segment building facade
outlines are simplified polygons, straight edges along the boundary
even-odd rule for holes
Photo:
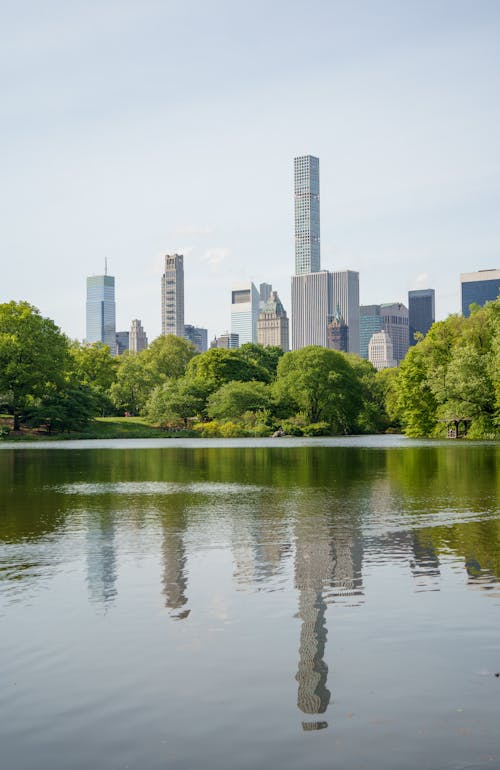
[[[192,325],[185,325],[184,330],[184,334],[185,338],[194,344],[198,352],[201,353],[206,352],[208,348],[208,331],[206,328],[196,327]]]
[[[368,359],[378,371],[383,369],[396,367],[397,363],[393,354],[393,344],[389,334],[383,330],[373,334],[369,342],[368,349]]]
[[[415,336],[416,332],[425,336],[435,321],[435,293],[434,289],[425,289],[421,290],[413,290],[408,292],[409,335],[409,346],[416,344]]]
[[[125,351],[129,350],[129,331],[118,331],[115,336],[116,352],[117,355],[122,355]]]
[[[129,339],[129,348],[131,352],[138,353],[148,348],[148,339],[141,322],[139,319],[133,319],[131,323]]]
[[[286,311],[282,304],[276,291],[272,291],[268,300],[263,306],[261,310],[258,318],[257,339],[258,343],[264,346],[277,346],[282,348],[286,353],[289,349],[289,322]]]
[[[86,311],[86,341],[90,343],[101,342],[109,347],[114,356],[116,352],[116,321],[115,298],[115,278],[106,274],[99,276],[91,276],[87,278]]]
[[[161,307],[162,335],[173,334],[183,338],[184,334],[184,278],[183,255],[175,254],[165,256],[165,268],[162,277],[162,286]]]
[[[371,338],[374,334],[382,330],[382,322],[380,312],[380,305],[360,305],[360,346],[359,353],[362,359],[368,360],[368,345]]]
[[[328,348],[341,352],[348,352],[348,327],[340,312],[339,306],[333,317],[330,317],[327,327],[327,344]]]
[[[238,334],[226,332],[218,337],[214,337],[210,344],[210,348],[235,349],[239,348],[239,338]]]
[[[390,337],[392,342],[394,359],[399,363],[404,359],[409,347],[409,328],[408,309],[401,303],[387,303],[381,305],[381,310],[382,330],[386,331]]]
[[[257,343],[257,326],[259,311],[260,295],[254,284],[250,282],[233,287],[231,294],[231,333],[238,335],[240,345],[250,342]]]
[[[500,296],[500,270],[492,269],[469,273],[465,273],[460,275],[461,287],[461,294],[462,314],[467,318],[470,314],[470,305],[474,303],[483,306],[489,301],[494,301]]]
[[[294,158],[295,230],[295,274],[298,275],[320,271],[320,209],[319,186],[319,158],[309,155]]]
[[[309,345],[328,347],[328,324],[338,308],[348,328],[348,352],[359,353],[359,274],[355,271],[319,272],[292,276],[292,349],[297,350]]]

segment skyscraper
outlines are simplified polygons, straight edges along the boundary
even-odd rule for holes
[[[208,351],[208,331],[206,328],[196,327],[192,325],[185,325],[184,330],[184,335],[186,339],[193,343],[200,353]]]
[[[308,155],[294,158],[295,227],[295,275],[320,271],[320,212],[319,189],[319,158]]]
[[[382,331],[382,322],[380,312],[380,305],[360,305],[360,349],[359,354],[363,359],[368,360],[368,347],[371,337],[376,333]]]
[[[231,333],[239,335],[239,344],[242,345],[249,342],[257,343],[257,325],[259,310],[260,295],[253,283],[250,282],[233,287],[231,294]]]
[[[342,352],[348,352],[348,327],[340,312],[338,305],[337,310],[334,316],[330,318],[327,327],[327,340],[328,348]]]
[[[184,282],[183,255],[174,254],[165,256],[165,269],[162,278],[162,303],[161,307],[162,325],[162,335],[173,334],[183,338],[184,335]]]
[[[334,272],[322,271],[292,276],[292,349],[297,350],[309,345],[328,347],[328,324],[338,307],[343,318],[348,327],[348,352],[359,353],[359,273],[347,270]]]
[[[368,345],[368,359],[378,371],[387,368],[392,368],[397,366],[397,362],[394,358],[393,353],[393,344],[389,335],[386,331],[382,330],[373,334]]]
[[[148,348],[148,340],[140,319],[133,319],[131,323],[129,339],[129,348],[131,352],[138,353]]]
[[[460,278],[461,282],[462,314],[467,318],[470,314],[469,306],[473,303],[483,306],[488,301],[496,300],[500,294],[500,270],[490,269],[474,272],[461,274]]]
[[[426,289],[422,290],[413,290],[408,292],[409,333],[409,346],[416,344],[415,333],[420,333],[425,336],[435,320],[435,294],[434,289]]]
[[[115,336],[116,344],[116,355],[122,355],[125,351],[129,350],[129,331],[117,331]]]
[[[100,276],[91,276],[87,278],[86,315],[86,341],[90,343],[101,342],[109,347],[113,355],[116,353],[116,332],[115,309],[115,276],[108,276],[106,272]]]
[[[393,346],[393,355],[398,364],[404,359],[408,350],[409,344],[408,309],[401,303],[386,303],[381,305],[381,311],[382,329],[388,333],[391,339]]]
[[[289,349],[289,323],[286,311],[283,306],[276,291],[272,291],[268,300],[263,306],[258,317],[258,334],[257,339],[258,343],[264,346],[276,346],[281,347],[286,353]]]

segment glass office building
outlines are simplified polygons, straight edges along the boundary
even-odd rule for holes
[[[368,349],[369,343],[373,335],[382,331],[382,322],[380,309],[380,305],[360,305],[360,357],[368,361]]]
[[[320,271],[320,212],[319,189],[319,158],[307,155],[294,158],[295,227],[295,275],[308,273]]]
[[[231,294],[231,333],[239,336],[239,346],[249,342],[257,343],[257,326],[259,313],[260,295],[253,282],[233,287]]]
[[[413,290],[408,292],[409,337],[409,346],[416,345],[415,334],[419,333],[425,336],[435,321],[435,294],[434,289],[425,289],[421,290]]]
[[[172,334],[180,337],[184,337],[184,280],[183,255],[175,254],[165,256],[165,267],[161,283],[162,290],[161,299],[161,309],[162,335]]]
[[[101,342],[107,345],[114,355],[116,351],[116,331],[115,308],[115,277],[106,275],[92,276],[87,278],[86,321],[86,341],[90,343]]]
[[[468,317],[470,314],[470,305],[474,303],[480,306],[485,306],[486,302],[496,300],[500,294],[500,270],[491,269],[489,270],[481,270],[476,272],[461,274],[461,290],[462,312],[463,316]]]

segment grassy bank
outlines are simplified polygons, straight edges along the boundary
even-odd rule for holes
[[[21,441],[87,439],[160,438],[183,437],[196,435],[189,431],[170,432],[155,426],[142,417],[106,417],[98,418],[84,430],[79,432],[73,432],[48,434],[42,430],[28,429],[24,428],[16,433],[10,432],[3,440],[12,441]],[[1,424],[11,427],[13,421],[6,415],[2,415],[0,419]]]

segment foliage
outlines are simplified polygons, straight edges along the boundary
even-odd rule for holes
[[[303,413],[308,423],[326,422],[334,432],[349,433],[355,429],[357,420],[362,404],[362,392],[359,380],[347,357],[341,353],[316,346],[309,346],[300,350],[287,353],[280,359],[277,372],[276,391],[278,398],[287,398],[296,404],[297,410]]]
[[[26,302],[12,302],[0,305],[0,393],[7,392],[9,396],[9,403],[14,419],[14,429],[18,431],[23,413],[33,399],[42,399],[56,387],[63,384],[69,360],[68,341],[53,321],[40,315],[39,310]]]
[[[470,317],[451,316],[445,321],[434,324],[425,338],[409,350],[392,385],[386,393],[386,408],[389,413],[397,412],[406,434],[410,436],[430,436],[444,434],[447,421],[469,419],[468,435],[472,438],[493,438],[499,432],[500,399],[500,299],[480,307],[474,307]]]
[[[110,396],[110,389],[116,379],[116,373],[118,365],[118,359],[112,355],[108,346],[100,342],[92,343],[81,343],[75,341],[70,346],[71,361],[71,369],[80,384],[88,387],[93,391],[97,408],[102,415],[109,414],[113,406]]]
[[[148,349],[141,354],[146,366],[150,368],[153,377],[160,381],[172,378],[177,379],[184,375],[189,362],[197,353],[195,346],[189,341],[183,338],[171,334],[157,337],[151,344]]]
[[[111,386],[109,393],[113,404],[119,412],[134,415],[140,414],[143,410],[152,391],[159,383],[159,374],[153,371],[145,355],[146,351],[136,354],[127,351],[120,356],[115,381]]]
[[[204,353],[198,355],[189,362],[186,371],[186,376],[190,379],[205,383],[208,391],[213,392],[226,383],[233,381],[245,382],[255,380],[268,381],[268,373],[259,365],[241,355],[240,350],[213,348]]]
[[[163,426],[167,426],[182,422],[186,428],[190,418],[194,418],[203,414],[207,394],[205,388],[197,382],[191,382],[185,378],[177,380],[169,380],[154,389],[147,404],[146,410],[148,417],[153,423]]]
[[[91,387],[74,381],[61,388],[55,389],[42,400],[38,400],[26,410],[26,423],[32,427],[44,427],[48,434],[54,431],[82,431],[94,418],[98,410],[97,396]]]
[[[277,368],[280,359],[284,354],[283,348],[276,346],[269,346],[265,347],[259,344],[251,343],[245,343],[238,350],[239,354],[242,358],[258,367],[262,370],[262,377],[263,381],[270,381],[276,378]],[[267,380],[266,376],[265,372],[267,372]]]
[[[245,412],[254,412],[266,409],[270,407],[272,395],[270,388],[262,382],[255,381],[247,382],[232,381],[223,385],[208,398],[207,414],[213,418],[240,418]]]

